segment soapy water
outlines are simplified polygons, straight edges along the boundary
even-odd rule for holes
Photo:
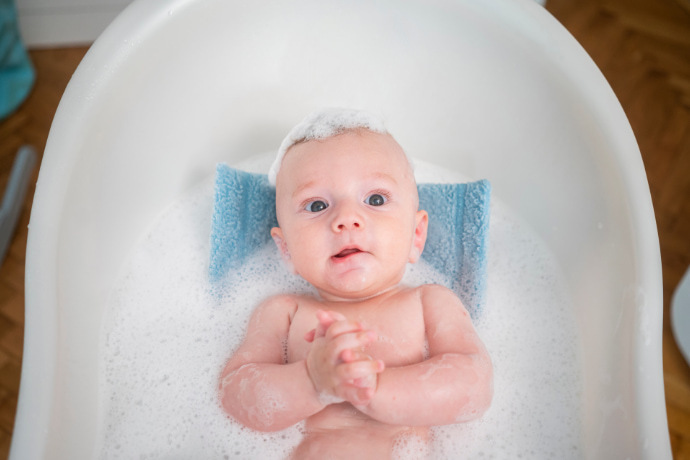
[[[252,256],[239,271],[229,274],[234,291],[210,292],[207,273],[213,197],[213,177],[168,207],[133,249],[106,310],[102,348],[102,420],[100,459],[168,459],[173,458],[228,459],[285,459],[302,438],[302,423],[278,433],[256,433],[231,420],[221,409],[217,389],[221,368],[242,339],[251,312],[264,297],[284,292],[312,292],[306,282],[286,272],[272,242]],[[433,428],[431,446],[412,439],[396,446],[395,456],[407,458],[581,458],[581,377],[573,308],[557,262],[546,247],[528,226],[492,197],[487,293],[483,312],[475,324],[494,364],[494,397],[491,408],[481,419],[467,423]],[[414,169],[419,182],[463,180],[458,175],[417,161]],[[404,279],[408,284],[444,281],[442,276],[420,262],[409,269]],[[266,158],[261,157],[239,165],[245,170],[265,171]]]

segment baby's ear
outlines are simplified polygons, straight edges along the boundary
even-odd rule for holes
[[[291,257],[286,243],[283,237],[282,230],[278,227],[273,227],[271,230],[271,235],[279,251],[286,266],[291,273],[295,273],[294,266],[291,260]]]
[[[420,258],[424,248],[427,236],[428,220],[428,216],[427,212],[423,210],[419,210],[416,214],[415,219],[416,224],[412,247],[410,251],[409,262],[412,263],[416,263]]]

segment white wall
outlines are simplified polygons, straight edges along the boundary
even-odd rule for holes
[[[19,25],[23,40],[27,47],[50,47],[90,43],[97,38],[106,27],[132,0],[15,0],[19,18]]]

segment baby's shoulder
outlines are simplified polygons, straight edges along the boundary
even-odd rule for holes
[[[263,303],[260,308],[275,311],[288,312],[292,318],[298,311],[308,310],[309,311],[315,311],[322,308],[322,304],[317,300],[311,296],[307,295],[293,294],[280,294],[267,298]]]
[[[424,284],[414,288],[417,294],[418,295],[423,298],[426,296],[451,296],[456,297],[455,293],[450,289],[442,285],[438,284]]]
[[[416,289],[423,307],[432,307],[441,305],[455,308],[456,306],[464,308],[464,307],[460,299],[453,290],[438,284],[426,284],[418,287]]]
[[[259,311],[281,313],[286,312],[292,314],[297,310],[299,303],[299,296],[288,294],[278,294],[265,299],[258,307]]]

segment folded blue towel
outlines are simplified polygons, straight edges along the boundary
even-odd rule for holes
[[[439,272],[447,275],[451,282],[450,288],[456,292],[474,319],[478,317],[483,305],[486,286],[487,252],[489,229],[489,216],[491,185],[487,180],[458,184],[418,184],[420,208],[426,210],[429,215],[429,222],[427,239],[422,258]]]
[[[490,185],[487,180],[463,184],[419,184],[420,209],[426,210],[430,216],[427,240],[422,258],[452,281],[449,287],[457,293],[474,318],[478,317],[481,311],[486,284],[487,252],[489,217]],[[230,270],[236,270],[253,251],[271,241],[270,229],[277,225],[275,210],[275,189],[269,185],[267,175],[250,173],[231,168],[220,163],[217,167],[215,186],[215,199],[211,233],[211,247],[209,273],[212,284],[220,282]]]

